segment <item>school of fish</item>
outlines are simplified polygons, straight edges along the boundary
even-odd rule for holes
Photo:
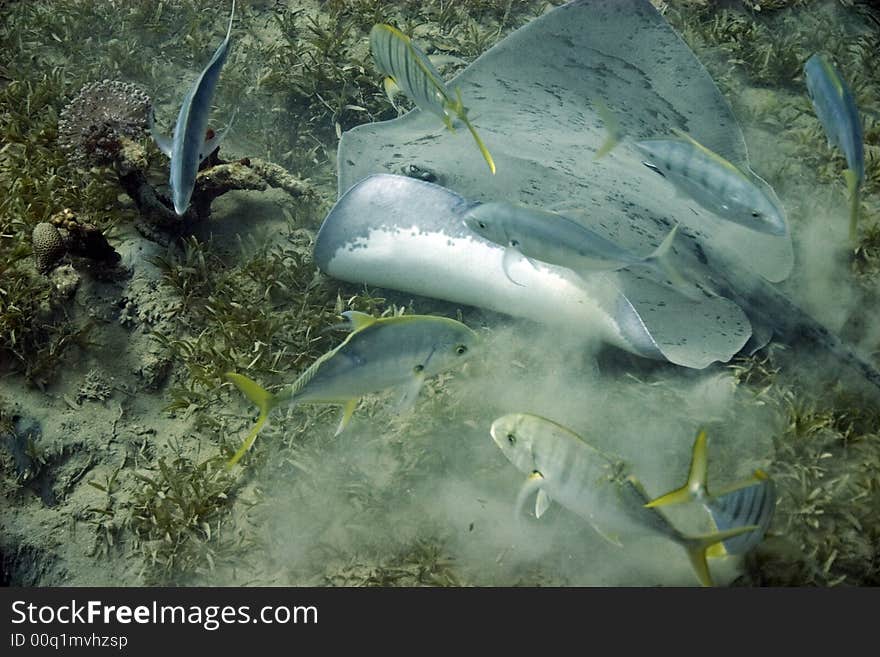
[[[587,521],[604,538],[620,547],[633,537],[657,535],[683,546],[701,585],[713,584],[706,558],[745,553],[760,543],[771,523],[777,497],[772,479],[762,471],[712,494],[707,490],[707,434],[701,430],[695,439],[689,476],[684,486],[653,499],[621,459],[602,452],[568,428],[544,417],[516,412],[493,420],[489,432],[493,441],[512,464],[527,477],[514,506],[518,518],[527,500],[535,493],[535,517],[540,518],[554,500]],[[399,391],[398,413],[411,409],[426,379],[459,366],[480,348],[481,338],[463,323],[443,317],[416,315],[377,318],[351,310],[343,314],[351,332],[339,345],[319,358],[294,381],[274,394],[240,372],[228,372],[226,378],[260,409],[258,419],[227,467],[234,467],[251,448],[273,409],[285,404],[326,403],[344,406],[336,434],[347,428],[362,396],[391,388]],[[677,270],[673,247],[679,224],[671,225],[662,243],[649,253],[632,252],[570,218],[568,211],[522,205],[499,199],[473,204],[463,214],[467,230],[506,249],[501,264],[508,279],[515,283],[511,263],[524,258],[534,267],[550,265],[568,270],[586,282],[599,273],[634,267],[652,267],[674,291],[686,295],[711,293],[695,287]],[[671,186],[717,216],[759,234],[788,235],[788,227],[783,208],[770,187],[671,125],[672,138],[662,136],[633,142],[645,158],[643,164],[667,180]],[[496,175],[496,163],[470,120],[459,89],[450,90],[428,57],[404,34],[391,25],[376,24],[368,37],[375,65],[385,77],[385,90],[391,100],[403,92],[420,110],[437,115],[450,131],[458,121],[467,127],[492,175]],[[223,134],[211,135],[207,130],[213,94],[230,49],[235,7],[233,2],[226,36],[183,99],[170,141],[152,129],[158,147],[171,159],[169,183],[175,212],[182,216],[190,205],[199,165],[220,144]],[[851,196],[850,235],[854,239],[864,168],[861,127],[853,96],[838,69],[818,53],[807,60],[804,70],[808,92],[830,144],[843,150],[848,167],[844,173]],[[699,537],[683,533],[656,507],[688,503],[703,506],[715,530]],[[609,138],[595,153],[596,160],[609,155],[624,136],[611,112],[604,105],[598,109],[607,123]]]

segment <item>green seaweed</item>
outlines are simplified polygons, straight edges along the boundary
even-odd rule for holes
[[[137,548],[145,556],[144,582],[149,585],[180,583],[182,578],[197,572],[210,572],[225,554],[227,547],[220,538],[226,514],[236,499],[232,492],[232,482],[224,467],[224,459],[215,457],[198,462],[183,456],[178,456],[169,462],[161,457],[156,464],[158,471],[150,474],[135,473],[135,477],[140,483],[134,494],[131,504],[131,525]]]

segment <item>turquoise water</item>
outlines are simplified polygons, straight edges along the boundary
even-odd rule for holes
[[[151,101],[160,131],[170,135],[182,97],[225,36],[229,3],[3,2],[2,3],[0,208],[0,396],[3,582],[32,585],[170,584],[435,585],[696,585],[681,548],[647,531],[617,546],[557,503],[538,521],[529,511],[514,521],[514,504],[524,478],[497,449],[487,432],[493,419],[507,412],[540,413],[572,428],[590,443],[625,460],[653,495],[682,484],[697,428],[709,430],[709,486],[723,486],[762,468],[776,481],[779,500],[767,540],[747,557],[712,561],[716,584],[864,585],[877,583],[878,422],[875,389],[808,340],[775,339],[757,353],[696,370],[651,360],[602,344],[600,330],[509,318],[530,315],[522,307],[478,309],[451,295],[440,301],[417,289],[345,282],[320,271],[312,254],[317,232],[337,198],[338,140],[355,126],[397,118],[369,54],[367,35],[374,22],[393,22],[435,58],[447,80],[503,37],[553,8],[543,2],[244,2],[236,9],[231,49],[218,83],[209,126],[218,131],[235,118],[203,189],[231,188],[180,226],[136,191],[168,194],[168,161],[141,131],[122,155],[111,147],[100,162],[58,118],[91,111],[74,100],[86,84],[107,79],[136,84]],[[862,4],[729,2],[723,9],[670,1],[660,8],[713,78],[742,128],[752,169],[772,186],[787,211],[794,245],[792,274],[775,288],[876,366],[878,80],[871,62],[879,39],[877,17]],[[398,414],[398,391],[366,395],[345,432],[334,438],[340,407],[311,404],[276,410],[239,468],[223,467],[257,418],[254,407],[222,377],[234,369],[276,391],[346,338],[335,326],[346,309],[381,315],[424,313],[458,318],[483,336],[484,347],[463,366],[427,380],[412,411]],[[829,52],[852,84],[863,121],[866,161],[858,242],[850,244],[843,157],[827,146],[806,94],[800,67],[815,50]],[[499,166],[492,180],[466,129],[448,134],[439,119],[423,128],[433,144],[460,144],[461,164],[419,169],[471,200],[486,200],[509,184],[509,201],[536,202],[514,183],[517,160],[542,161],[496,119],[508,107],[478,98],[464,86],[463,99]],[[35,270],[33,230],[49,222],[69,242],[46,274]],[[391,142],[389,148],[408,154],[398,163],[369,150],[357,153],[358,165],[409,174],[429,147]],[[588,112],[568,125],[538,114],[529,136],[546,130],[577,143],[602,127]],[[710,531],[707,515],[691,507],[668,511],[673,522],[688,532]],[[686,202],[657,183],[651,201],[666,209]],[[635,161],[632,176],[663,182]],[[584,148],[585,181],[597,175]],[[625,102],[607,101],[628,122]],[[625,162],[625,144],[608,161]]]

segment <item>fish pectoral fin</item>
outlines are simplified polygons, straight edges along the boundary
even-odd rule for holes
[[[543,476],[540,472],[534,471],[526,479],[517,496],[514,511],[514,518],[519,521],[527,499],[535,490],[539,490],[544,481]]]
[[[386,95],[389,101],[396,110],[397,108],[395,101],[396,96],[403,92],[396,81],[392,76],[388,76],[383,81],[383,87]]]
[[[593,529],[605,540],[611,544],[617,547],[622,548],[623,544],[617,534],[607,532],[594,523],[591,522],[590,524]]]
[[[172,153],[172,140],[165,136],[160,134],[155,124],[154,110],[151,109],[148,120],[148,125],[150,133],[159,150],[165,155],[170,158]]]
[[[423,374],[416,373],[411,381],[405,386],[401,396],[395,405],[394,409],[396,414],[403,414],[411,410],[414,406],[424,382],[425,378]]]
[[[210,139],[205,141],[201,151],[199,154],[200,163],[219,147],[222,141],[229,132],[233,124],[237,114],[237,110],[235,110],[226,127],[222,132],[218,132]]]
[[[666,178],[666,174],[657,166],[650,162],[646,161],[642,161],[642,164],[649,169],[653,171],[662,177]],[[676,189],[676,195],[680,195],[680,190]]]
[[[340,435],[345,429],[349,423],[357,407],[360,398],[354,398],[345,402],[342,415],[340,421],[334,434],[334,438]]]
[[[517,286],[526,287],[514,279],[511,275],[510,271],[513,264],[516,260],[525,257],[514,247],[507,246],[505,249],[502,261],[502,266],[505,274],[508,279]]]
[[[535,506],[535,514],[536,518],[540,519],[552,503],[551,499],[544,489],[540,489],[537,494]]]
[[[707,496],[706,487],[707,459],[707,435],[705,430],[700,430],[696,436],[692,450],[692,458],[687,482],[683,487],[669,492],[647,503],[644,507],[651,508],[679,504]]]

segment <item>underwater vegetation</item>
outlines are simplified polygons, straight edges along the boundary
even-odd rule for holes
[[[0,15],[0,231],[0,441],[4,582],[177,584],[306,582],[323,585],[461,585],[488,582],[462,555],[462,540],[435,516],[414,524],[390,511],[426,481],[455,480],[464,461],[486,459],[464,439],[487,444],[485,426],[470,427],[478,403],[457,387],[492,371],[491,355],[474,358],[465,371],[426,381],[413,417],[395,418],[386,395],[367,395],[354,421],[367,433],[362,447],[343,435],[331,442],[338,410],[315,406],[278,410],[239,474],[224,468],[255,419],[224,373],[238,371],[275,393],[347,337],[333,326],[344,311],[383,317],[456,311],[448,306],[335,281],[318,272],[312,253],[316,232],[336,192],[336,148],[341,134],[357,125],[394,118],[409,108],[406,99],[388,100],[369,50],[369,31],[379,22],[396,26],[431,57],[445,80],[508,33],[561,2],[485,0],[411,3],[371,0],[288,3],[239,2],[231,30],[233,44],[217,86],[210,128],[236,120],[222,148],[197,177],[194,202],[181,222],[168,201],[168,163],[147,135],[147,112],[155,111],[159,125],[171,125],[182,95],[224,36],[230,2],[3,2]],[[788,200],[806,174],[846,204],[842,154],[830,149],[807,96],[802,65],[813,52],[827,52],[850,82],[864,126],[865,167],[858,236],[845,265],[865,305],[876,303],[880,255],[880,77],[874,60],[880,44],[875,11],[863,2],[672,2],[656,3],[707,67],[744,123],[777,133],[778,152],[758,155],[762,174]],[[769,470],[777,486],[778,506],[766,540],[746,558],[741,585],[872,585],[880,582],[880,420],[874,406],[836,382],[795,375],[791,354],[772,347],[718,369],[731,373],[737,395],[775,419]],[[310,525],[289,529],[293,544],[320,537],[299,562],[269,561],[242,573],[248,554],[285,539],[266,535],[278,482],[296,482],[292,499],[311,511],[307,493],[321,493],[328,467],[338,477],[341,520],[309,515]],[[683,400],[670,369],[631,362],[634,378],[678,404]],[[504,584],[569,583],[572,573],[556,574],[537,559],[505,574]],[[357,513],[385,528],[400,519],[400,534],[382,542],[358,523]],[[112,381],[107,355],[131,354],[139,373],[112,370],[122,381]],[[871,327],[850,326],[850,333],[876,352]],[[71,540],[48,550],[37,547],[50,530]],[[481,474],[493,482],[507,464],[489,460]],[[436,450],[437,436],[446,436],[461,456]],[[485,324],[486,314],[458,317],[474,329]],[[795,235],[806,219],[788,208]],[[521,354],[526,372],[541,366]],[[77,436],[61,445],[50,436]]]

